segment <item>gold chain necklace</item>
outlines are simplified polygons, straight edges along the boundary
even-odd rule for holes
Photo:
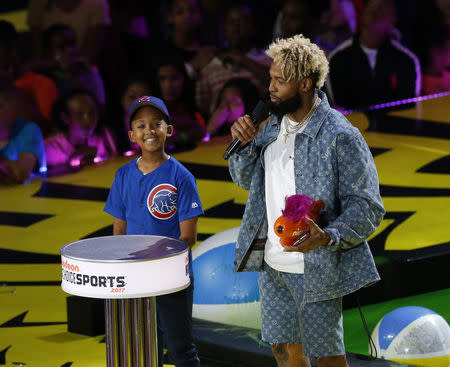
[[[284,143],[286,143],[288,138],[290,134],[295,134],[304,126],[308,123],[321,101],[321,99],[315,93],[314,101],[313,105],[308,113],[303,119],[301,122],[293,124],[289,118],[290,117],[286,116],[285,123],[285,130],[286,130],[283,135],[284,135]]]

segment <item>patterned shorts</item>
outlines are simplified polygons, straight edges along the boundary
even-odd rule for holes
[[[303,304],[303,274],[280,272],[264,263],[264,271],[259,273],[258,281],[261,301],[262,335],[262,340],[270,344],[289,343],[302,343],[304,355],[311,358],[341,355],[346,354],[343,339],[342,304],[342,298]]]

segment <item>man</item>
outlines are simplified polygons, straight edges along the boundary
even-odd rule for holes
[[[364,139],[342,114],[330,108],[325,94],[317,88],[322,87],[328,71],[328,63],[323,51],[300,34],[291,38],[278,40],[270,45],[267,54],[273,59],[270,71],[271,80],[269,89],[273,111],[272,117],[256,129],[249,116],[240,117],[231,128],[233,138],[238,138],[245,146],[230,158],[230,172],[234,182],[250,191],[236,247],[235,271],[259,271],[262,323],[262,339],[270,344],[279,366],[310,366],[308,357],[316,357],[319,366],[347,366],[343,341],[342,310],[342,297],[380,279],[366,240],[376,229],[385,213],[379,191],[378,177],[372,156]],[[322,199],[324,203],[319,224],[309,220],[309,237],[297,246],[284,249],[274,231],[274,223],[284,206],[285,196],[304,194],[315,200]]]
[[[382,103],[419,96],[421,88],[421,72],[420,63],[416,55],[394,39],[396,18],[396,12],[393,0],[370,0],[364,9],[361,20],[361,32],[352,38],[345,41],[329,54],[330,71],[327,89],[331,101],[334,105],[346,108],[360,108]]]

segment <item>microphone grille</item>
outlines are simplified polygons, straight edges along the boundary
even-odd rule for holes
[[[260,100],[252,112],[251,115],[252,120],[256,122],[260,122],[266,119],[270,112],[270,107],[265,103],[261,100]]]

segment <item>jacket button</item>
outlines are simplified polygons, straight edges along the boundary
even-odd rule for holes
[[[238,264],[237,263],[236,259],[234,262],[234,265]]]
[[[249,230],[252,231],[254,230],[254,226],[249,226]]]

